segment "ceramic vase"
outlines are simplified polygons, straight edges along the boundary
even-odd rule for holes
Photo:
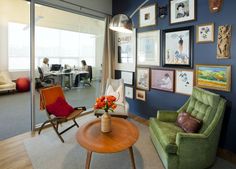
[[[111,117],[108,112],[104,111],[106,112],[102,115],[101,120],[101,132],[106,133],[111,132]]]

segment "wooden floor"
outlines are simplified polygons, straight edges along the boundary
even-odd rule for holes
[[[25,149],[24,142],[24,140],[37,136],[37,134],[29,132],[27,133],[23,134],[1,141],[0,142],[0,169],[33,169],[31,162],[29,158]],[[236,164],[236,158],[235,154],[231,154],[223,150],[219,150],[218,152],[218,156],[235,164]],[[148,125],[148,120],[143,119],[135,115],[130,114],[129,117],[143,124]]]

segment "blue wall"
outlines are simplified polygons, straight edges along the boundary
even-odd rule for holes
[[[221,133],[220,147],[224,148],[236,153],[236,90],[235,86],[236,76],[235,72],[236,60],[236,21],[235,17],[236,13],[236,0],[228,0],[224,1],[221,12],[215,14],[211,14],[208,7],[208,0],[198,0],[197,5],[197,20],[195,21],[182,24],[170,25],[169,22],[169,16],[163,19],[158,18],[157,25],[152,27],[142,28],[138,28],[138,11],[133,18],[133,21],[138,32],[160,29],[160,30],[178,27],[181,27],[206,23],[213,22],[215,23],[215,39],[217,39],[217,28],[219,25],[230,24],[232,25],[232,38],[231,55],[231,59],[221,60],[216,60],[216,40],[215,43],[200,44],[196,44],[196,40],[194,40],[194,64],[232,64],[232,88],[231,92],[226,92],[212,91],[220,94],[228,100],[229,100],[229,104],[225,115],[222,134]],[[156,116],[157,109],[178,109],[186,101],[188,97],[183,95],[155,90],[150,90],[147,94],[147,101],[145,102],[140,101],[127,99],[130,104],[130,112],[134,113],[140,116],[147,118],[152,116]],[[129,15],[145,0],[113,0],[113,14],[124,13]],[[150,0],[150,5],[157,1],[160,6],[168,4],[170,0]],[[120,75],[119,71],[116,71],[116,77],[119,77]]]

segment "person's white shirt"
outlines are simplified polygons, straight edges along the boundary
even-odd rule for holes
[[[41,69],[44,75],[46,75],[50,73],[50,69],[48,64],[43,63],[41,67]]]

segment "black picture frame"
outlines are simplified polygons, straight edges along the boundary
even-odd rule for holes
[[[186,20],[184,21],[172,22],[172,14],[173,16],[172,11],[171,2],[177,1],[175,0],[169,0],[169,22],[171,25],[183,23],[189,22],[197,20],[197,0],[192,0],[194,5],[194,10],[193,15],[194,15],[193,19]]]
[[[170,29],[164,30],[162,32],[162,46],[163,44],[162,51],[162,66],[165,67],[185,68],[193,68],[193,53],[194,35],[194,26],[186,26],[188,27],[183,27]],[[183,56],[186,54],[183,54],[180,50],[180,46],[178,51],[177,49],[175,52],[173,52],[174,50],[175,49],[171,48],[172,51],[170,52],[168,57],[165,55],[167,54],[166,50],[167,43],[168,43],[166,39],[168,37],[166,36],[168,33],[172,33],[176,32],[176,38],[180,38],[179,39],[179,41],[176,42],[180,45],[181,43],[180,41],[182,38],[182,50],[184,50],[183,47],[184,40],[183,39],[184,36],[181,34],[179,33],[183,31],[188,31],[188,45],[189,49],[187,51],[186,56]],[[168,61],[167,58],[174,60],[174,62],[173,63],[169,63],[172,61]],[[183,62],[187,61],[186,60],[187,57],[188,59],[188,63],[184,64]],[[170,53],[175,53],[175,55],[180,54],[177,56],[172,56],[174,55]],[[172,38],[171,41],[169,43],[173,42]],[[172,34],[171,36],[174,38],[174,37]],[[180,34],[178,37],[178,33]],[[185,57],[185,61],[184,58],[182,57]],[[178,60],[181,59],[183,60]],[[170,49],[168,50],[170,51]],[[178,63],[179,62],[181,63]]]

